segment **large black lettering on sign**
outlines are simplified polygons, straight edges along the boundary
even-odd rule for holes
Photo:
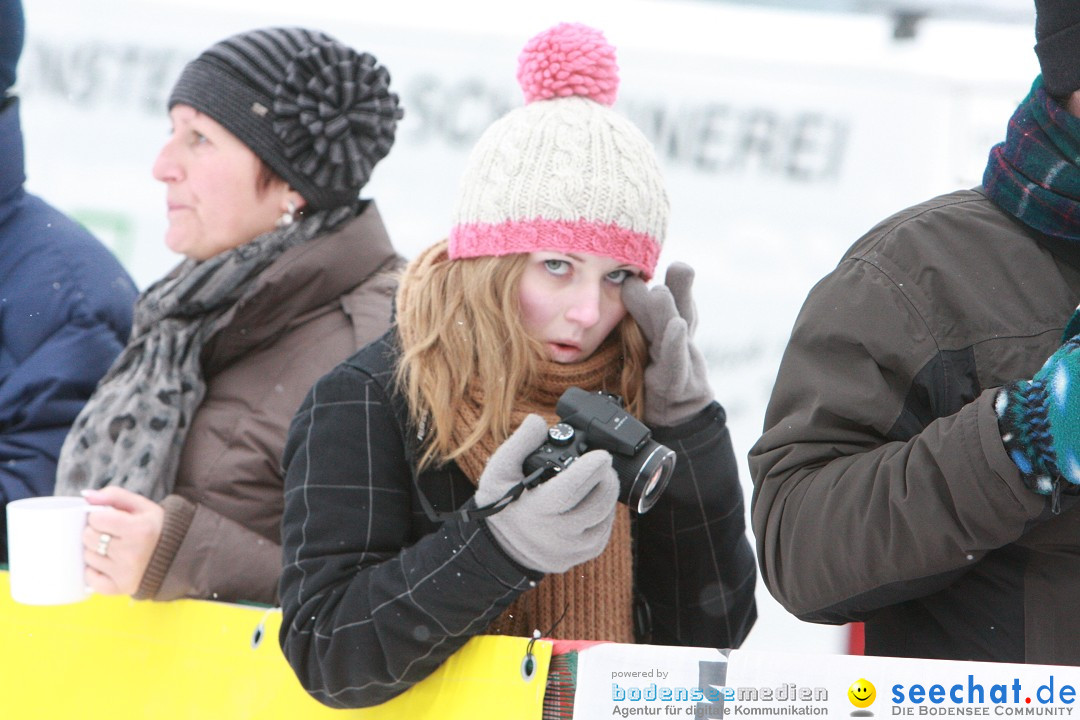
[[[700,172],[721,175],[766,174],[795,182],[812,183],[838,177],[848,137],[848,123],[841,118],[816,111],[785,110],[712,102],[675,106],[659,101],[628,99],[617,105],[654,144],[662,162]],[[441,142],[467,151],[490,124],[521,102],[512,90],[487,84],[480,78],[448,79],[428,73],[411,79],[402,95],[412,121],[410,139],[422,142]]]
[[[112,44],[96,41],[74,44],[63,44],[38,41],[31,44],[24,53],[20,75],[20,92],[28,96],[36,94],[58,97],[77,106],[87,108],[110,107],[133,109],[160,117],[166,109],[167,94],[186,61],[195,54],[171,48],[152,47],[126,43]]]
[[[734,176],[750,175],[769,176],[801,184],[834,180],[840,173],[849,132],[847,120],[817,110],[781,109],[717,100],[690,103],[644,98],[622,98],[617,105],[653,143],[664,164],[706,174]],[[27,96],[38,95],[57,97],[80,107],[130,109],[158,117],[164,110],[169,90],[185,64],[196,52],[175,48],[95,41],[64,43],[35,40],[24,53],[20,76],[20,92]],[[423,73],[399,79],[406,118],[402,125],[403,136],[413,143],[436,142],[467,151],[491,123],[522,102],[518,93],[509,86],[490,83],[479,77]]]

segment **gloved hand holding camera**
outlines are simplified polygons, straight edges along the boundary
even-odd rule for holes
[[[706,364],[702,354],[691,340],[697,319],[691,292],[694,270],[684,263],[673,263],[667,270],[664,284],[650,288],[637,276],[626,279],[622,287],[622,299],[628,311],[637,322],[649,345],[650,362],[645,372],[645,422],[654,427],[673,427],[693,417],[713,400],[713,394],[708,382]]]
[[[485,520],[499,544],[508,555],[523,566],[545,573],[560,573],[599,555],[607,545],[615,516],[619,485],[609,452],[595,449],[586,453],[547,481],[525,492],[516,500]],[[481,507],[494,503],[524,479],[523,463],[548,437],[548,425],[539,415],[529,415],[521,425],[492,455],[479,480],[474,502]]]
[[[1040,494],[1049,495],[1061,490],[1059,479],[1064,478],[1075,490],[1080,484],[1080,333],[1080,309],[1073,316],[1065,331],[1066,340],[1031,379],[1012,382],[1002,387],[995,400],[995,407],[1004,445],[1011,459],[1021,472],[1026,486]]]

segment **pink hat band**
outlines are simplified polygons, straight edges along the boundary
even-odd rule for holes
[[[564,253],[584,253],[612,258],[641,269],[647,279],[651,277],[658,259],[660,247],[652,236],[610,223],[600,222],[532,219],[528,220],[509,220],[498,223],[468,223],[453,227],[449,237],[449,257],[454,259],[504,255],[545,250]]]

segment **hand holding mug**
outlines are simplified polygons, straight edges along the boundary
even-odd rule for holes
[[[109,508],[103,512],[91,513],[82,535],[83,555],[86,566],[86,584],[99,594],[134,594],[138,589],[162,533],[165,511],[159,504],[133,492],[113,486],[97,490],[84,490],[83,495],[91,505]]]

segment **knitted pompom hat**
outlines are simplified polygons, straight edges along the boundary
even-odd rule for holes
[[[307,201],[314,210],[354,203],[377,162],[388,153],[394,141],[397,122],[402,116],[397,95],[389,91],[390,74],[371,54],[358,52],[322,32],[301,28],[266,28],[239,33],[215,44],[186,66],[169,96],[168,107],[183,103],[209,116],[236,136]]]
[[[517,77],[527,104],[508,113],[485,130],[468,159],[449,237],[449,256],[454,259],[540,251],[579,252],[614,258],[640,268],[647,278],[652,276],[666,232],[669,203],[653,146],[631,122],[611,109],[619,81],[614,49],[600,31],[580,24],[562,23],[532,38],[521,52]]]

